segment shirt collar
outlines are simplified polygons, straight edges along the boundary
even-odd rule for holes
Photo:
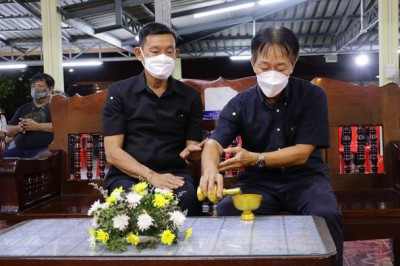
[[[183,90],[179,84],[177,84],[177,80],[170,76],[168,79],[168,86],[165,94],[163,95],[169,95],[175,92],[183,96],[185,96],[185,94]],[[147,85],[144,71],[143,70],[141,74],[139,74],[138,80],[136,86],[133,87],[135,93],[138,93],[143,91],[146,90],[150,92],[151,90]]]
[[[257,83],[256,87],[256,91],[261,102],[266,102],[265,99],[266,101],[266,96],[262,93],[261,89]],[[280,100],[288,98],[289,94],[289,82],[288,84],[283,90],[283,96]]]

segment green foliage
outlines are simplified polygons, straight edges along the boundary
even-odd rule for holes
[[[4,109],[7,120],[11,119],[17,109],[23,104],[31,101],[32,99],[30,95],[30,83],[29,78],[35,73],[43,71],[42,67],[29,67],[22,72],[20,70],[14,71],[0,72],[0,108]]]

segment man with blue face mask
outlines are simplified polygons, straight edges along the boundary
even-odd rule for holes
[[[114,189],[122,186],[127,191],[141,180],[145,180],[157,188],[163,188],[171,190],[180,197],[180,205],[183,210],[187,210],[189,215],[201,215],[201,207],[196,197],[196,193],[190,173],[186,168],[185,160],[194,160],[199,159],[203,144],[202,139],[202,108],[200,92],[175,79],[171,76],[176,58],[180,52],[176,48],[177,37],[174,31],[165,25],[158,23],[148,23],[139,31],[139,46],[134,49],[137,59],[144,65],[144,71],[140,74],[111,85],[109,88],[102,120],[105,149],[107,161],[112,165],[107,174],[105,182],[106,187],[110,194]]]
[[[217,185],[217,196],[222,198],[223,178],[220,172],[244,167],[239,176],[239,182],[235,185],[241,188],[244,193],[262,194],[261,207],[253,213],[263,215],[275,215],[282,211],[288,211],[297,215],[312,215],[324,217],[338,251],[338,260],[336,265],[343,265],[342,213],[339,209],[333,189],[329,181],[329,170],[322,160],[320,149],[329,147],[329,132],[327,96],[322,89],[306,81],[290,77],[299,56],[299,43],[295,35],[287,28],[262,28],[253,38],[251,44],[251,63],[257,78],[257,84],[235,97],[225,106],[220,115],[217,126],[210,138],[205,144],[202,159],[203,175],[200,181],[200,187],[204,194],[212,192],[215,184]],[[240,215],[239,211],[233,207],[232,196],[228,195],[217,204],[218,215]],[[242,147],[226,148],[238,134],[242,140]],[[220,163],[220,155],[224,152],[234,152],[236,156]]]
[[[32,157],[48,149],[48,145],[53,141],[53,128],[49,108],[50,98],[55,84],[54,80],[50,75],[43,73],[37,73],[31,77],[30,81],[31,87],[31,94],[33,101],[25,104],[18,108],[16,112],[7,127],[7,136],[14,138],[15,147],[4,151],[0,156],[2,157],[14,157],[27,158]]]

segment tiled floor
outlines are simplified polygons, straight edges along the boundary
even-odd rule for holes
[[[360,266],[364,265],[385,266],[391,266],[393,265],[390,258],[390,252],[389,248],[390,242],[388,239],[383,239],[381,240],[357,241],[348,241],[344,243],[344,266]]]
[[[348,241],[344,243],[344,266],[382,266],[392,266],[390,255],[389,247],[390,243],[388,239],[380,239],[382,240],[358,241]],[[5,222],[0,220],[0,230],[6,228]]]

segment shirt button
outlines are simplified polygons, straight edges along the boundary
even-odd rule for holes
[[[276,112],[280,112],[279,108],[278,110],[277,108]]]
[[[280,130],[280,128],[277,128],[278,133]]]

